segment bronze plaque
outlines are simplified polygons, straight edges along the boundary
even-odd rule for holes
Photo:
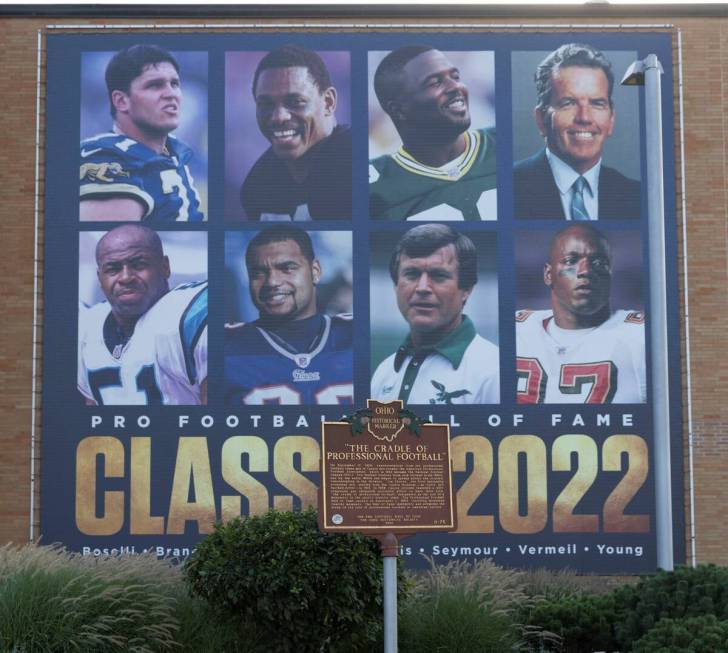
[[[426,531],[450,531],[456,528],[450,457],[449,425],[443,424],[423,424],[398,401],[385,404],[369,400],[367,409],[356,413],[351,422],[322,422],[322,455],[319,522],[322,531],[357,531],[369,534],[388,532],[407,533]]]

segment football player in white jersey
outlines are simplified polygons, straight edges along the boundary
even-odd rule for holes
[[[194,405],[207,403],[207,281],[188,283],[169,290],[170,264],[157,233],[141,224],[127,224],[111,230],[99,240],[96,250],[97,274],[101,289],[108,300],[83,311],[79,318],[78,387],[88,404],[105,405],[156,405],[171,404]]]
[[[499,402],[499,348],[478,334],[473,323],[462,311],[477,279],[477,249],[468,237],[443,224],[424,224],[407,231],[398,243],[390,261],[390,274],[395,286],[398,307],[410,328],[409,334],[396,352],[380,363],[372,377],[370,397],[385,402],[400,399],[409,404],[487,404]]]
[[[543,273],[544,283],[550,288],[552,311],[521,310],[516,314],[517,396],[518,403],[644,403],[646,399],[644,312],[633,310],[612,310],[610,304],[612,268],[609,242],[602,233],[588,223],[576,223],[558,232],[553,239]]]

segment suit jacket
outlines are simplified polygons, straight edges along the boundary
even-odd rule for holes
[[[559,191],[554,180],[544,149],[533,156],[516,163],[513,171],[514,217],[522,219],[565,219]],[[599,220],[628,219],[640,219],[641,203],[640,182],[626,177],[615,169],[602,165],[600,169],[598,196],[598,210]]]

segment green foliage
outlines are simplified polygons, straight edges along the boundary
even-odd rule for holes
[[[686,630],[685,619],[712,615],[718,621],[728,621],[728,569],[710,565],[701,565],[696,568],[678,567],[672,572],[661,571],[632,585],[623,585],[610,593],[600,595],[571,592],[567,586],[564,591],[549,590],[544,582],[540,582],[546,596],[528,615],[527,622],[560,636],[564,640],[560,650],[566,653],[596,650],[630,650],[633,645],[666,619],[679,621],[668,621],[655,636],[665,638],[680,633],[683,640]],[[694,649],[705,651],[723,650],[708,647]],[[645,651],[658,649],[641,648]]]
[[[728,621],[720,621],[713,615],[702,616],[680,619],[662,619],[646,634],[636,641],[632,649],[632,653],[728,653]]]
[[[213,608],[238,615],[244,623],[254,624],[263,632],[268,651],[320,652],[322,646],[337,647],[346,642],[345,650],[370,649],[382,618],[382,564],[377,541],[355,534],[323,534],[318,530],[315,510],[280,512],[273,510],[263,515],[234,520],[215,527],[214,531],[200,543],[185,565],[185,572],[192,592],[208,601]],[[405,586],[401,579],[399,586],[402,591]]]
[[[166,565],[158,565],[156,560],[123,558],[87,559],[69,553],[58,547],[15,547],[8,545],[0,548],[0,650],[28,653],[64,653],[68,651],[82,651],[86,653],[124,651],[167,651],[176,649],[175,637],[178,627],[174,603],[169,600],[169,592],[176,579]]]
[[[180,626],[177,639],[180,645],[179,653],[264,653],[263,635],[253,624],[241,624],[239,618],[234,618],[226,614],[221,614],[200,598],[189,596],[186,586],[181,577],[176,612]]]
[[[0,547],[0,650],[16,653],[110,653],[126,651],[157,653],[271,653],[279,651],[349,653],[381,650],[381,563],[377,542],[358,536],[331,536],[318,533],[315,511],[300,513],[275,513],[218,528],[186,567],[190,582],[210,594],[210,603],[188,593],[179,568],[150,556],[81,557],[57,547]],[[399,588],[413,587],[410,598],[400,593],[400,647],[402,652],[484,653],[522,650],[567,653],[598,650],[644,653],[728,653],[728,569],[709,565],[662,572],[605,594],[611,583],[566,572],[522,572],[504,569],[487,560],[473,565],[461,561],[433,567],[410,584],[400,576]]]
[[[479,605],[476,597],[465,591],[454,589],[448,589],[441,592],[435,597],[420,596],[407,603],[400,622],[400,652],[405,653],[419,653],[423,651],[449,653],[497,653],[511,649],[518,639],[508,616],[491,612],[490,606]]]
[[[411,597],[404,604],[400,620],[399,642],[402,653],[499,653],[510,650],[518,650],[523,644],[524,631],[517,618],[522,608],[534,604],[524,591],[523,573],[499,567],[488,559],[476,563],[454,562],[438,567],[431,562],[431,570],[417,578]]]
[[[350,416],[346,415],[342,416],[340,421],[348,422],[351,426],[350,428],[352,436],[356,436],[363,432],[365,426],[375,413],[370,409],[362,409],[357,411]]]
[[[132,652],[136,653],[173,651],[181,653],[264,653],[261,634],[253,627],[219,614],[201,599],[190,597],[179,568],[151,555],[139,556],[83,557],[58,547],[16,546],[8,545],[0,548],[0,651],[18,653],[97,653]]]
[[[537,626],[551,634],[558,636],[562,641],[562,645],[556,649],[565,653],[577,653],[600,650],[612,651],[616,649],[616,642],[614,628],[617,617],[617,612],[613,595],[573,594],[544,599],[531,610],[528,621],[533,626]]]
[[[619,608],[619,618],[615,628],[618,642],[624,650],[649,631],[663,618],[677,619],[707,615],[714,615],[720,620],[728,620],[728,568],[711,565],[700,565],[696,568],[678,567],[672,572],[660,571],[655,575],[643,578],[636,585],[622,587],[615,591],[615,600]]]
[[[617,577],[612,578],[590,575],[579,575],[575,570],[567,568],[559,570],[551,570],[543,568],[524,570],[523,575],[525,585],[524,589],[528,595],[538,600],[563,598],[571,596],[587,594],[606,594],[625,582]]]

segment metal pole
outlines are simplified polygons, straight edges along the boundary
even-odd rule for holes
[[[661,569],[672,570],[674,566],[672,521],[672,504],[669,405],[665,254],[665,238],[661,95],[661,81],[662,67],[656,55],[651,54],[644,60],[646,125],[647,174],[649,253],[650,289],[650,313],[648,318],[652,365],[651,374],[654,450],[656,511],[657,564]]]
[[[384,565],[384,649],[385,653],[397,653],[398,648],[397,633],[397,557],[384,557],[383,561]]]
[[[383,602],[384,614],[384,653],[397,653],[398,649],[397,637],[398,633],[397,604],[397,567],[398,541],[396,535],[388,532],[380,541],[383,560],[384,584]]]

